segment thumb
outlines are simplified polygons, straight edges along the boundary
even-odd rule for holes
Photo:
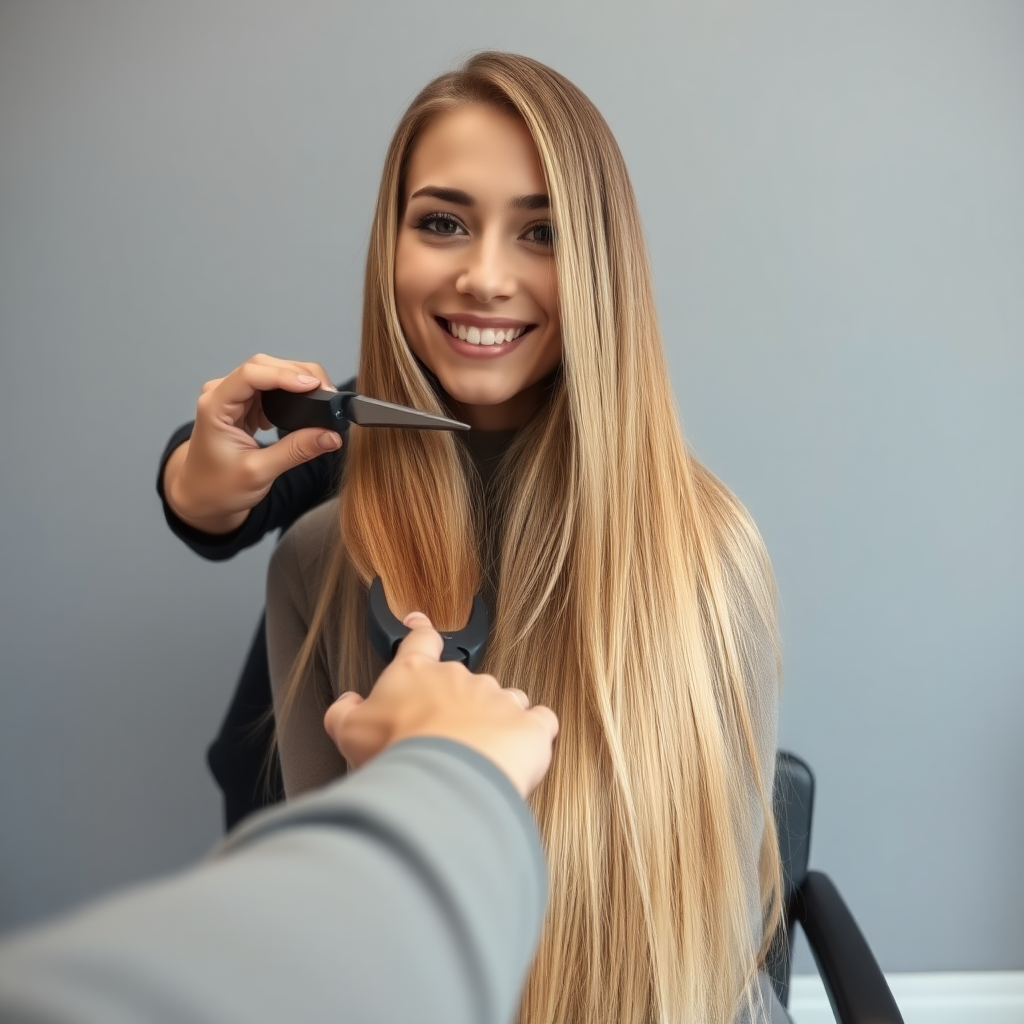
[[[443,639],[433,626],[429,618],[421,612],[411,612],[402,623],[411,630],[396,648],[394,662],[412,662],[415,658],[435,662],[439,661],[444,645]]]
[[[331,705],[325,714],[324,721],[325,730],[335,743],[339,746],[341,732],[352,711],[364,702],[364,698],[353,691],[348,691],[341,694]]]
[[[292,431],[279,440],[257,453],[262,467],[272,480],[287,471],[316,457],[341,448],[343,440],[340,434],[314,427]]]

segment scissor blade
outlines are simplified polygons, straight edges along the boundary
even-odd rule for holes
[[[360,395],[354,395],[347,403],[345,416],[353,422],[361,426],[379,426],[420,429],[451,430],[466,430],[471,429],[468,424],[408,407],[386,402]]]

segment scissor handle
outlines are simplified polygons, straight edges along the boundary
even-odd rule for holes
[[[355,392],[340,392],[321,390],[299,393],[278,389],[272,389],[261,393],[262,408],[270,422],[283,430],[290,431],[308,427],[315,427],[336,432],[346,431],[350,422],[346,416],[346,404]]]

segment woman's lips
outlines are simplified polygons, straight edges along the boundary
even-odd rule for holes
[[[438,315],[437,319],[446,321],[450,324],[471,326],[475,326],[481,329],[487,328],[498,329],[519,329],[533,326],[530,322],[514,319],[479,315],[453,311],[445,314]]]

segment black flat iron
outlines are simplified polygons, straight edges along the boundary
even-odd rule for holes
[[[462,629],[452,632],[439,631],[444,643],[440,661],[460,661],[471,670],[475,670],[481,662],[488,638],[489,619],[486,606],[480,594],[474,597],[469,621]],[[367,629],[372,646],[385,663],[390,663],[402,639],[412,631],[393,614],[387,603],[380,577],[375,577],[370,588],[367,609]]]

